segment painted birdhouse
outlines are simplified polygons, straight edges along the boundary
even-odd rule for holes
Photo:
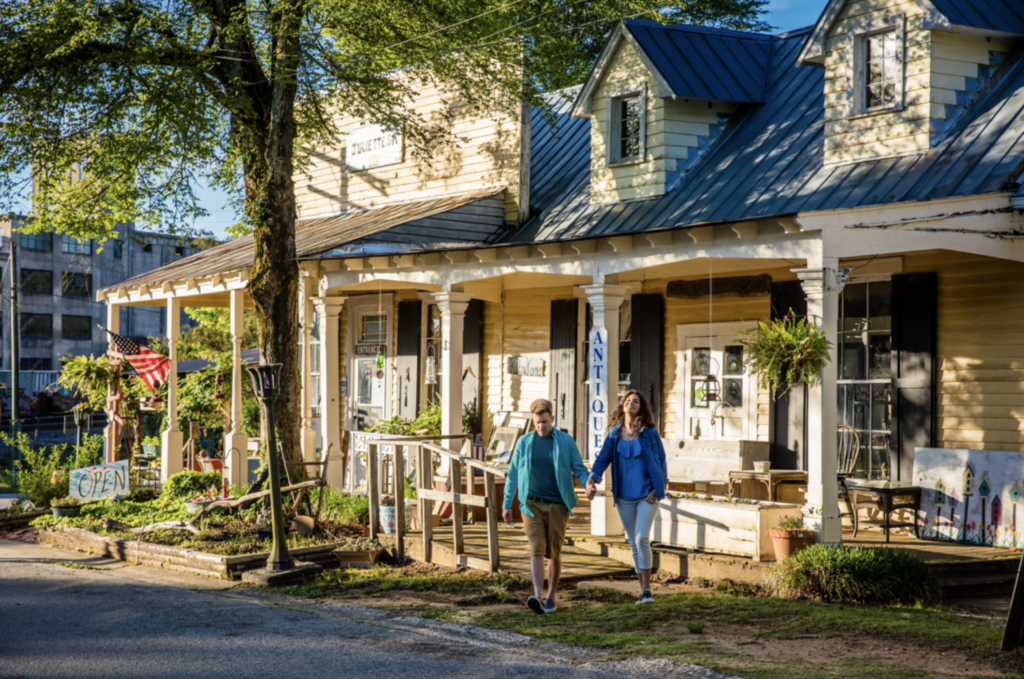
[[[941,478],[935,483],[933,504],[937,507],[944,506],[946,502],[945,485]]]
[[[978,486],[978,493],[979,497],[984,498],[988,498],[991,493],[991,485],[989,481],[986,472],[983,476],[981,481]]]
[[[1009,492],[1009,498],[1012,503],[1019,503],[1021,500],[1022,493],[1018,482],[1015,481],[1013,486]]]
[[[991,506],[991,525],[998,526],[1002,525],[1002,504],[998,494],[992,499]]]
[[[968,497],[974,494],[974,471],[970,464],[968,464],[965,469],[963,477],[963,491],[962,493],[964,497]]]

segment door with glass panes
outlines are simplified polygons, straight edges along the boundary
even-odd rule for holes
[[[713,324],[710,336],[708,324],[678,325],[678,355],[682,374],[678,376],[679,392],[676,397],[681,406],[677,435],[681,438],[695,440],[736,440],[756,438],[757,391],[755,377],[745,368],[744,349],[738,333],[754,328],[754,324],[742,322]],[[717,391],[718,399],[708,396]]]
[[[356,320],[353,365],[353,373],[355,377],[355,404],[354,425],[357,430],[363,430],[386,417],[387,377],[389,365],[385,355],[388,347],[388,316],[375,311],[369,312],[362,312],[354,314]]]
[[[860,445],[854,471],[855,476],[871,478],[886,478],[891,466],[889,451],[891,431],[892,283],[887,275],[869,278],[853,279],[845,285],[841,297],[839,326],[838,405],[838,423],[853,429],[856,434],[853,440]]]

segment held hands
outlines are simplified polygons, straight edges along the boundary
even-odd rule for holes
[[[502,517],[505,522],[509,525],[513,525],[513,514],[512,509],[504,509],[502,513]]]
[[[653,489],[650,494],[645,498],[646,502],[653,505],[658,503],[658,499],[656,493]]]
[[[588,479],[586,486],[586,496],[589,502],[595,498],[597,490],[597,485],[593,479]]]

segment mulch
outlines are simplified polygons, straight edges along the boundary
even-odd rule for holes
[[[32,544],[38,543],[38,528],[27,526],[9,531],[0,530],[0,539],[4,539]]]

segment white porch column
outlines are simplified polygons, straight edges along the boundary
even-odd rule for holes
[[[225,438],[225,461],[228,467],[227,478],[232,485],[242,485],[248,482],[248,437],[242,430],[241,424],[242,416],[242,345],[244,333],[244,290],[233,290],[229,292],[230,298],[229,317],[233,351],[231,394],[231,431]]]
[[[814,529],[818,543],[833,545],[842,544],[842,526],[838,507],[837,472],[837,331],[840,294],[843,288],[847,272],[838,268],[838,260],[834,258],[823,258],[821,268],[794,269],[807,296],[808,319],[825,332],[833,347],[832,360],[822,368],[818,386],[809,389],[807,423],[808,482],[805,506],[802,508],[806,525]]]
[[[340,318],[346,297],[317,297],[312,300],[320,319],[320,346],[321,356],[320,365],[321,423],[322,448],[325,452],[333,442],[333,450],[328,467],[327,482],[340,489],[343,483],[345,471],[343,467],[340,447],[343,428],[341,405],[342,401],[340,385]]]
[[[183,434],[179,428],[177,406],[177,343],[179,339],[180,317],[180,299],[171,297],[167,302],[167,337],[169,349],[170,371],[168,375],[168,392],[167,401],[169,429],[162,433],[161,481],[166,482],[169,477],[183,470]]]
[[[589,337],[590,346],[587,360],[589,383],[589,395],[586,409],[588,420],[589,439],[586,443],[591,461],[595,460],[603,444],[610,414],[617,407],[618,377],[619,308],[627,291],[627,287],[615,285],[580,286],[586,293],[593,313],[593,325]],[[609,483],[612,477],[612,470],[609,466],[604,475],[604,480],[591,504],[591,533],[595,535],[611,536],[623,534],[624,530],[616,509]]]
[[[300,281],[299,320],[302,336],[302,343],[300,351],[301,401],[301,443],[303,458],[306,462],[316,462],[316,434],[312,427],[312,384],[311,369],[312,365],[311,344],[311,335],[313,326],[314,306],[310,298],[315,290],[313,277],[307,271],[300,271]]]
[[[465,312],[472,297],[465,293],[446,292],[434,294],[441,317],[442,343],[441,361],[442,371],[442,435],[462,434],[463,395],[462,390],[463,364],[463,337]],[[462,449],[462,442],[457,440],[448,440],[446,445],[453,450],[458,451]]]
[[[116,432],[114,427],[112,418],[108,418],[108,425],[105,431],[105,439],[106,459],[107,463],[116,461],[117,451],[117,447]],[[106,327],[113,333],[120,333],[120,305],[107,303],[107,316]],[[109,339],[108,348],[111,349],[115,348],[112,338],[108,336]],[[12,403],[17,404],[17,395],[13,395],[12,399]]]

